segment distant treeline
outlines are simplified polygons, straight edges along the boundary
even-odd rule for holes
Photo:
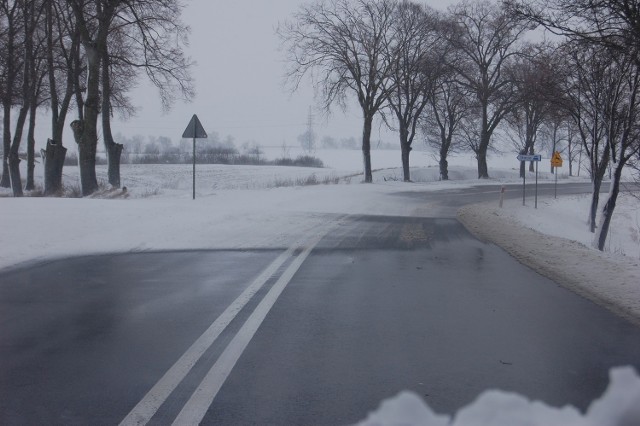
[[[241,151],[236,148],[232,140],[228,137],[224,142],[220,142],[215,132],[209,141],[199,143],[196,147],[196,160],[198,164],[256,165],[272,165],[310,167],[325,167],[320,159],[310,155],[302,155],[292,158],[285,154],[280,158],[273,160],[267,160],[261,147],[254,143],[244,143]],[[129,140],[121,136],[125,146],[120,160],[122,164],[191,164],[193,160],[191,141],[182,142],[177,146],[173,145],[170,139],[165,137],[148,137],[146,144],[141,137],[134,137]],[[77,153],[68,153],[66,158],[65,165],[73,166],[78,164]],[[106,156],[99,153],[96,158],[96,164],[101,165],[107,164]]]

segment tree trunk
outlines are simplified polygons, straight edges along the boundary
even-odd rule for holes
[[[6,154],[3,154],[3,165],[2,176],[0,180],[0,187],[6,188],[10,188],[11,187],[11,183],[9,172],[9,154],[8,156],[9,150],[5,150]]]
[[[16,129],[13,137],[13,141],[10,149],[9,158],[9,171],[12,191],[14,197],[22,197],[23,195],[22,183],[19,165],[20,161],[19,154],[19,150],[22,138],[23,130],[29,108],[25,105],[20,109],[16,124]]]
[[[116,144],[113,138],[110,125],[111,109],[110,59],[108,53],[108,49],[106,43],[101,52],[102,56],[102,116],[103,139],[108,161],[108,180],[112,187],[116,188],[120,188],[120,169],[121,155],[123,148],[123,144]]]
[[[599,200],[599,194],[602,182],[606,173],[610,159],[610,154],[608,148],[600,159],[600,163],[596,166],[592,166],[592,177],[594,189],[592,196],[592,201],[590,211],[589,223],[591,232],[595,233],[596,226],[597,212]],[[592,158],[592,165],[594,161]]]
[[[11,188],[11,181],[9,169],[9,158],[11,146],[11,112],[14,90],[14,84],[16,80],[15,59],[15,36],[16,32],[15,25],[15,17],[14,13],[17,3],[14,2],[14,6],[10,14],[8,13],[3,16],[3,25],[6,17],[6,32],[7,36],[6,43],[6,51],[2,53],[7,54],[3,61],[4,74],[2,77],[4,85],[3,102],[3,143],[2,176],[0,179],[0,187],[7,188]]]
[[[35,165],[35,133],[36,117],[37,107],[35,102],[31,105],[30,112],[27,142],[27,179],[26,183],[25,190],[30,191],[35,189],[34,175]]]
[[[440,155],[439,164],[440,174],[441,180],[449,180],[448,169],[448,161],[447,161],[449,149],[451,145],[451,133],[448,138],[443,134],[441,132],[441,136]]]
[[[95,168],[96,163],[97,141],[98,137],[97,132],[97,122],[99,113],[100,101],[100,57],[99,50],[94,43],[86,42],[84,44],[87,61],[87,73],[86,98],[83,105],[84,109],[83,121],[77,120],[71,123],[71,127],[73,131],[75,140],[78,146],[78,153],[82,195],[87,196],[96,191],[98,186]]]
[[[483,105],[482,118],[480,136],[480,142],[478,148],[475,153],[476,153],[478,168],[478,179],[489,179],[488,170],[487,159],[486,159],[488,147],[490,142],[491,135],[489,131],[487,120],[487,112],[486,105]]]
[[[58,86],[56,78],[54,56],[54,15],[53,2],[47,2],[46,17],[47,49],[47,57],[51,115],[51,139],[47,140],[46,149],[41,151],[44,167],[44,192],[47,196],[63,194],[62,176],[67,150],[63,145],[63,135],[67,112],[74,93],[74,85],[76,69],[74,65],[76,59],[67,58],[66,83],[65,94],[61,103],[58,94]],[[79,57],[78,49],[80,41],[79,33],[75,32],[72,36],[72,43],[70,49],[72,58]]]
[[[408,140],[408,130],[402,123],[400,120],[400,132],[401,158],[403,170],[403,178],[404,182],[410,182],[410,165],[409,161],[411,146]]]
[[[521,179],[525,177],[526,167],[526,162],[522,161],[520,163],[520,177]],[[526,148],[518,152],[522,155],[525,155],[526,153]]]
[[[93,135],[91,130],[84,130],[84,121],[75,120],[70,125],[73,131],[75,140],[78,146],[78,157],[80,173],[80,179],[82,195],[87,196],[95,192],[98,188],[97,178],[95,170],[96,160],[96,151],[97,135]],[[94,113],[85,113],[85,120],[92,115]]]
[[[487,153],[490,136],[484,132],[483,133],[480,144],[476,153],[477,158],[478,170],[478,179],[489,179],[487,160]]]
[[[49,138],[47,141],[46,149],[41,151],[42,158],[44,163],[44,193],[46,196],[57,195],[61,195],[63,188],[62,179],[64,166],[67,150],[62,144],[57,141]]]
[[[2,176],[0,180],[0,187],[7,188],[11,188],[11,181],[9,171],[9,157],[11,146],[11,132],[10,128],[11,124],[11,106],[10,102],[4,102],[3,105],[4,114],[3,119],[3,159]]]
[[[364,183],[372,183],[372,168],[371,163],[370,144],[370,140],[372,127],[373,115],[364,114],[364,123],[363,132],[362,147],[364,166]]]
[[[569,152],[568,159],[568,163],[569,175],[570,177],[573,176],[572,158],[571,154]]]
[[[600,251],[604,250],[606,240],[610,226],[611,221],[615,208],[620,188],[620,183],[623,166],[619,164],[616,165],[611,183],[611,187],[607,201],[602,211],[602,215],[600,221],[600,226],[595,241],[595,245]]]
[[[534,155],[534,149],[533,142],[530,142],[528,151],[529,155]],[[535,163],[536,162],[532,161],[529,164],[529,172],[533,173],[534,171],[535,173]]]
[[[401,153],[403,169],[403,178],[404,182],[411,182],[410,171],[410,163],[409,159],[410,157],[410,153],[412,149],[408,144],[403,144],[401,149]]]
[[[44,177],[44,191],[45,195],[57,195],[62,193],[62,173],[67,150],[65,147],[53,140],[49,139],[47,142],[46,149],[42,151],[45,172]]]
[[[478,179],[489,179],[487,161],[486,157],[491,136],[489,129],[487,105],[487,101],[485,99],[482,103],[482,113],[480,135],[480,142],[477,149],[475,152],[477,158],[478,170]]]
[[[591,203],[590,208],[590,214],[589,218],[590,232],[595,233],[596,225],[597,210],[599,202],[599,194],[601,186],[602,179],[595,179],[593,183],[593,190]]]
[[[12,192],[14,197],[22,197],[23,195],[21,178],[19,165],[21,161],[17,153],[14,153],[12,149],[9,156],[9,171],[11,183]]]
[[[108,175],[109,183],[115,188],[119,188],[121,183],[120,168],[121,159],[121,155],[123,148],[123,144],[117,144],[113,142],[107,146],[106,149],[108,160]]]
[[[447,162],[446,152],[444,155],[441,153],[439,164],[441,180],[449,180],[448,171],[448,160]]]
[[[572,131],[568,131],[567,138],[568,150],[567,148],[568,154],[568,162],[569,176],[573,176],[573,169],[574,151],[573,136],[571,132]]]

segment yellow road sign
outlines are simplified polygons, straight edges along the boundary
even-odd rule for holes
[[[563,163],[563,160],[560,153],[557,151],[555,151],[552,157],[551,162],[551,166],[554,167],[562,167]]]

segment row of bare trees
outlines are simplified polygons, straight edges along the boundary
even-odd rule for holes
[[[553,151],[564,150],[571,165],[579,147],[589,161],[588,171],[594,183],[592,208],[589,215],[592,233],[598,229],[596,244],[602,251],[619,189],[622,170],[629,161],[637,158],[640,147],[640,120],[637,88],[640,65],[638,58],[640,13],[630,0],[608,0],[603,2],[556,0],[490,2],[486,0],[464,0],[443,13],[408,0],[321,0],[301,7],[291,20],[281,25],[278,30],[289,57],[287,75],[295,89],[303,78],[310,74],[325,110],[336,104],[344,107],[349,97],[355,97],[362,111],[363,125],[362,147],[366,182],[371,182],[370,137],[373,118],[378,113],[389,126],[398,129],[405,182],[410,180],[409,157],[416,134],[420,131],[439,152],[441,177],[448,179],[447,156],[458,149],[470,149],[477,158],[478,178],[489,178],[487,157],[499,130],[513,140],[519,154],[534,154],[544,138]],[[611,170],[612,188],[598,226],[596,220],[600,188],[607,170]],[[527,41],[527,33],[543,25],[560,35],[555,43]],[[522,162],[520,171],[523,176],[527,170]]]
[[[460,3],[447,13],[440,13],[426,6],[409,1],[389,0],[325,0],[301,7],[291,20],[280,25],[279,32],[288,53],[290,67],[286,73],[295,89],[303,77],[310,74],[326,110],[335,104],[344,106],[348,96],[355,96],[362,111],[363,127],[362,147],[366,182],[371,182],[370,141],[371,127],[375,115],[379,113],[389,126],[397,128],[399,134],[405,181],[410,180],[409,159],[413,142],[421,127],[440,150],[441,176],[448,179],[447,156],[463,138],[478,157],[478,178],[489,178],[487,155],[496,129],[517,104],[515,76],[511,69],[523,55],[523,35],[533,26],[509,13],[505,8],[486,1]]]
[[[589,160],[588,170],[594,183],[589,217],[590,231],[595,233],[594,245],[603,251],[620,190],[623,169],[640,160],[640,9],[636,1],[626,0],[593,1],[589,0],[551,0],[523,1],[509,0],[506,5],[513,15],[526,21],[543,26],[566,40],[560,49],[563,66],[562,82],[560,99],[573,133],[583,147]],[[610,189],[599,218],[598,211],[600,188],[608,169],[611,177]]]
[[[136,110],[127,94],[132,89],[139,74],[143,73],[159,90],[163,106],[167,109],[178,96],[188,100],[194,94],[190,75],[191,61],[182,51],[187,42],[188,28],[180,19],[184,6],[180,0],[0,0],[0,95],[3,111],[3,168],[0,186],[11,187],[15,196],[21,196],[23,191],[18,154],[27,120],[27,190],[34,188],[35,141],[34,132],[38,111],[45,111],[51,116],[51,137],[42,153],[45,169],[44,193],[48,195],[58,193],[62,186],[62,171],[66,150],[62,143],[65,124],[70,112],[75,111],[77,117],[70,124],[78,150],[82,195],[89,195],[99,187],[95,171],[99,120],[109,164],[109,183],[115,187],[120,186],[120,158],[123,144],[116,143],[111,132],[111,118],[116,111],[126,116]]]

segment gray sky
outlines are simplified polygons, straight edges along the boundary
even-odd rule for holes
[[[166,135],[175,140],[179,138],[192,115],[197,114],[206,131],[216,131],[222,135],[233,134],[238,145],[252,139],[263,145],[296,145],[298,135],[305,130],[310,105],[314,107],[316,133],[320,136],[329,135],[337,138],[353,136],[357,138],[361,133],[361,115],[356,104],[344,112],[337,106],[326,119],[317,110],[309,80],[293,94],[283,87],[284,53],[278,50],[280,43],[275,33],[278,22],[289,18],[304,0],[190,0],[183,16],[184,20],[191,28],[189,54],[197,63],[193,70],[197,96],[191,104],[177,102],[169,113],[163,115],[157,92],[142,81],[131,98],[139,109],[138,115],[124,122],[117,120],[114,124],[114,133],[119,132],[129,137],[138,134]],[[392,142],[394,136],[376,127],[373,137]],[[444,10],[454,0],[441,0],[428,3],[433,7]]]

